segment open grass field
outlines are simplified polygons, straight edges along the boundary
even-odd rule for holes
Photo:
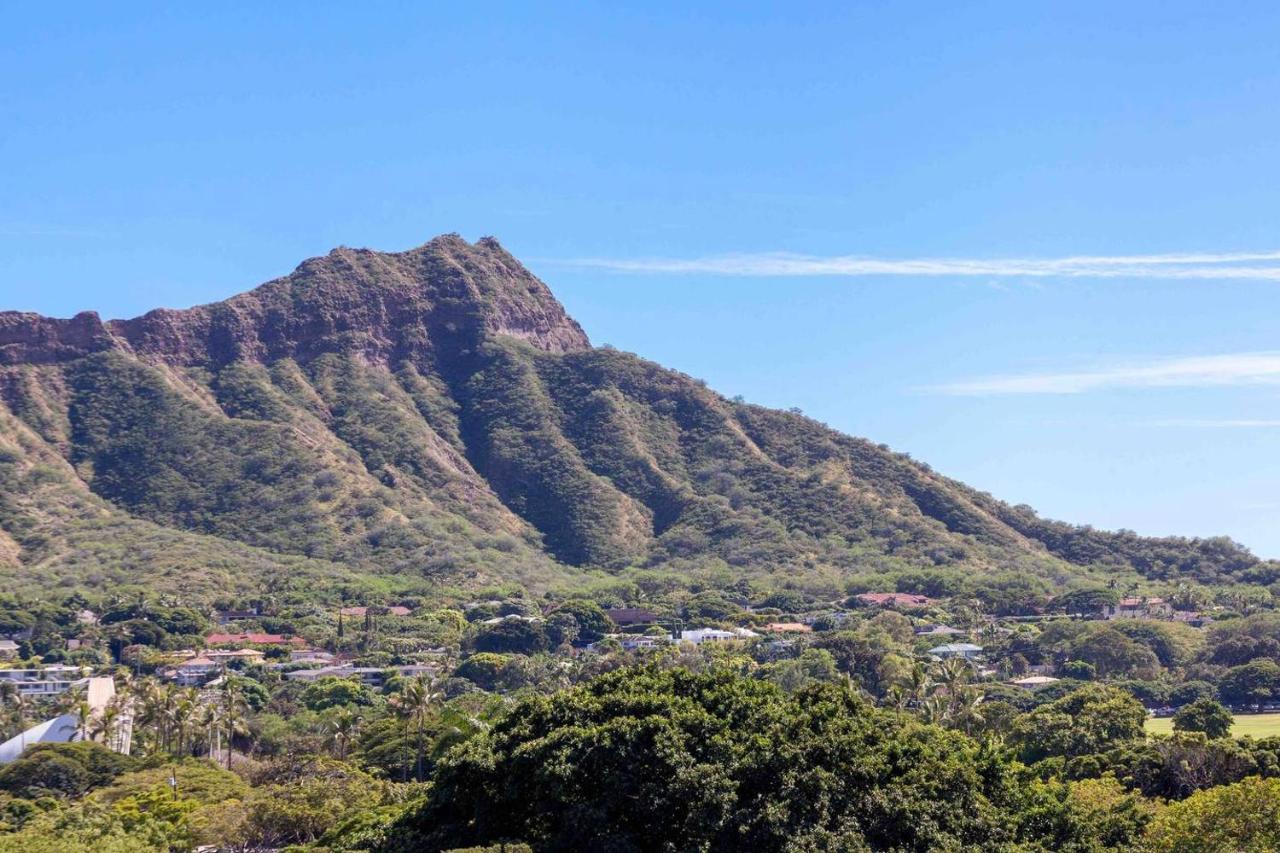
[[[1264,714],[1238,714],[1234,716],[1235,721],[1232,730],[1232,735],[1238,737],[1248,735],[1258,738],[1273,736],[1280,736],[1280,713],[1268,713]],[[1149,733],[1158,734],[1167,734],[1172,732],[1172,718],[1149,718],[1146,723],[1146,728]]]

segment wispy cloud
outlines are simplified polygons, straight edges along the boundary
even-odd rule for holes
[[[924,389],[936,393],[964,396],[1024,394],[1078,394],[1092,391],[1141,388],[1199,387],[1251,385],[1280,385],[1280,352],[1255,352],[1195,357],[1183,357],[1073,371],[996,375],[966,379]]]
[[[1086,255],[1052,258],[879,258],[855,255],[819,256],[783,253],[734,254],[687,259],[663,258],[585,258],[555,261],[563,265],[620,272],[663,274],[704,274],[741,277],[855,277],[878,276],[1066,278],[1122,278],[1248,280],[1280,281],[1280,251],[1254,252],[1157,254],[1100,256]]]
[[[1280,428],[1280,420],[1274,419],[1167,419],[1147,422],[1143,425],[1155,427],[1182,428],[1228,429],[1265,429]]]

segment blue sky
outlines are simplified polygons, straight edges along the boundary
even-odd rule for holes
[[[287,3],[115,9],[10,5],[0,49],[0,306],[64,316],[88,307],[113,317],[225,298],[341,244],[400,250],[443,232],[497,236],[551,285],[597,343],[610,343],[707,379],[715,388],[772,406],[796,406],[837,428],[885,442],[975,486],[1065,520],[1150,533],[1229,534],[1266,556],[1280,556],[1280,259],[1280,109],[1280,7],[1267,3],[692,4],[643,3],[560,6]]]

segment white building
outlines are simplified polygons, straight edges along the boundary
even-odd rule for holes
[[[206,656],[197,656],[185,661],[173,668],[165,671],[164,677],[181,686],[187,687],[200,686],[206,683],[212,675],[218,672],[223,668],[223,664]]]
[[[680,635],[680,641],[700,645],[707,642],[722,642],[746,640],[756,638],[761,635],[748,629],[740,628],[729,630],[710,628],[704,628],[688,631],[682,631]]]
[[[85,683],[88,673],[88,668],[56,664],[36,668],[28,668],[0,669],[0,681],[8,681],[16,684],[21,695],[25,697],[36,697],[60,695],[75,686],[81,686]]]
[[[982,654],[983,647],[969,643],[955,643],[942,645],[929,649],[929,654],[941,659],[957,657],[967,660],[974,660]]]

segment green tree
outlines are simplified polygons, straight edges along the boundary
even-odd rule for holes
[[[474,642],[476,650],[482,652],[533,654],[545,651],[551,646],[547,633],[539,623],[518,617],[511,617],[490,626],[485,626],[477,635]]]
[[[309,710],[319,712],[330,708],[344,706],[361,706],[366,707],[374,705],[374,695],[369,688],[354,678],[323,677],[308,685],[302,694],[301,701]]]
[[[1029,763],[1051,756],[1075,757],[1101,752],[1111,747],[1143,737],[1146,710],[1129,692],[1102,685],[1092,684],[1080,688],[1059,699],[1047,703],[1018,718],[1013,725],[1012,738],[1020,746],[1023,759]]]
[[[578,641],[585,643],[595,642],[608,633],[615,631],[616,627],[601,607],[593,601],[582,599],[572,599],[564,602],[556,608],[556,613],[566,613],[572,615],[575,619],[579,627]]]
[[[1219,681],[1219,695],[1228,703],[1260,706],[1264,703],[1275,700],[1280,694],[1280,665],[1269,659],[1260,659],[1229,669]]]
[[[1220,703],[1212,699],[1202,698],[1182,707],[1173,715],[1173,727],[1175,731],[1201,732],[1211,739],[1225,737],[1229,734],[1234,720],[1230,711]]]
[[[1155,818],[1148,831],[1144,846],[1151,853],[1222,853],[1227,850],[1245,853],[1264,853],[1280,849],[1280,780],[1253,777],[1233,784],[1200,791],[1182,802],[1171,805]]]
[[[962,735],[922,725],[905,715],[878,710],[839,685],[818,685],[791,696],[770,683],[717,670],[704,673],[649,668],[617,671],[551,697],[527,697],[488,731],[475,736],[440,759],[427,802],[391,827],[385,850],[443,849],[523,840],[536,849],[561,850],[925,850],[1012,847],[1037,830],[1020,816],[1029,796],[997,756]],[[1070,811],[1065,801],[1044,801],[1045,810]],[[1076,829],[1064,830],[1068,844],[1083,842]]]
[[[407,729],[413,733],[416,752],[415,777],[420,780],[424,777],[423,764],[425,756],[428,724],[443,696],[436,688],[433,683],[424,677],[419,677],[405,683],[398,694],[392,697],[391,704],[395,712],[404,722]]]

